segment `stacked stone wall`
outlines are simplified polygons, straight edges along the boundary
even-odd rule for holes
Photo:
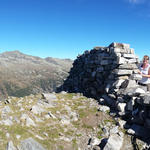
[[[113,43],[106,47],[96,47],[93,49],[89,51],[85,51],[83,55],[78,56],[76,60],[74,61],[73,66],[71,69],[70,74],[66,81],[64,82],[63,89],[69,92],[79,92],[84,93],[84,95],[96,98],[96,99],[100,97],[103,93],[107,92],[111,93],[119,89],[123,82],[127,80],[132,82],[133,87],[136,83],[136,82],[140,77],[137,71],[137,65],[139,62],[138,58],[134,53],[134,49],[130,48],[129,44]]]

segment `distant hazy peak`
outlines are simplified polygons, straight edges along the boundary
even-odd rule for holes
[[[59,58],[47,57],[44,59],[48,61],[54,60],[52,61],[59,61],[59,60],[63,61],[67,61],[72,62],[73,60],[68,58],[64,59]]]
[[[7,51],[0,54],[0,56],[8,57],[12,56],[10,57],[16,57],[25,56],[27,54],[24,54],[17,50],[13,51]]]
[[[41,58],[36,56],[28,55],[23,53],[18,50],[14,50],[16,51],[7,51],[0,54],[0,57],[5,58],[9,58],[9,57],[13,58],[17,59],[15,58],[22,59],[22,58],[25,59],[29,59],[27,60],[31,59],[40,60],[44,60]]]

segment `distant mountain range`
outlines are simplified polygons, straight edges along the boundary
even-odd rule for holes
[[[67,59],[61,59],[49,57],[43,59],[39,57],[32,56],[24,54],[18,51],[12,51],[8,52],[5,52],[0,54],[0,95],[3,96],[19,96],[17,97],[40,93],[43,92],[53,92],[56,88],[56,87],[61,85],[63,81],[68,75],[69,70],[72,66],[73,60]]]

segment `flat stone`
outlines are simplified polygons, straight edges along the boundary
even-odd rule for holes
[[[113,85],[115,88],[119,88],[121,85],[125,80],[121,79],[118,80],[113,83]]]
[[[139,74],[132,74],[131,77],[132,80],[138,80],[138,81],[142,79],[142,76]]]
[[[17,150],[17,148],[15,148],[12,141],[9,141],[7,145],[7,146],[6,150]]]
[[[137,65],[135,64],[121,64],[121,66],[120,64],[118,68],[121,69],[129,69],[134,70],[132,69],[137,69]]]
[[[101,140],[95,137],[93,137],[92,139],[91,137],[90,145],[95,146],[100,144]]]
[[[117,107],[120,112],[125,112],[126,103],[118,103]]]
[[[137,57],[133,54],[123,54],[123,57],[128,58],[135,58]]]
[[[99,109],[100,111],[105,112],[110,111],[110,108],[107,106],[100,106]]]
[[[109,135],[111,136],[109,137],[107,142],[103,150],[120,150],[123,144],[123,137],[118,135],[119,134],[111,134],[113,135]]]
[[[144,94],[145,92],[143,89],[139,88],[138,87],[135,91],[135,93],[140,94]]]
[[[131,75],[133,71],[131,70],[121,69],[123,70],[120,69],[118,70],[113,71],[116,73],[114,74],[121,75]]]
[[[24,141],[21,141],[21,143],[19,147],[19,150],[46,150],[42,145],[33,139],[31,138],[27,138],[29,139],[25,139]]]
[[[42,93],[42,98],[48,100],[56,100],[57,98],[55,94],[51,93]]]
[[[32,105],[31,112],[33,112],[35,114],[39,114],[39,115],[43,112],[45,112],[45,110],[39,106],[38,105],[34,105],[33,107]]]
[[[137,102],[142,105],[145,105],[150,106],[150,93],[145,93],[144,96],[143,96],[139,99],[137,99]]]

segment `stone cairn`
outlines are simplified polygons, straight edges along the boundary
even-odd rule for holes
[[[149,138],[150,136],[147,131],[150,127],[150,93],[142,89],[138,84],[138,80],[141,80],[141,76],[138,72],[138,67],[139,61],[138,57],[134,53],[134,49],[130,48],[129,44],[116,43],[112,43],[107,47],[94,47],[91,51],[86,50],[83,55],[78,56],[74,62],[69,75],[62,86],[58,88],[58,91],[63,91],[79,93],[83,93],[85,96],[94,98],[98,100],[100,104],[108,105],[111,109],[110,115],[111,114],[116,117],[122,118],[126,122],[122,125],[128,129],[129,134],[132,134],[144,138]]]

